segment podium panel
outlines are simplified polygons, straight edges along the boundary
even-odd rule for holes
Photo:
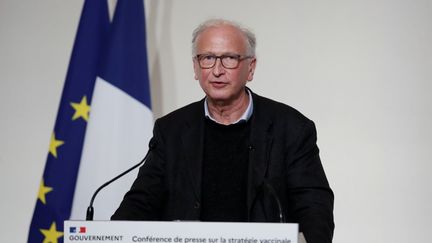
[[[183,221],[164,222],[154,221],[64,221],[64,243],[94,242],[106,242],[173,243],[298,243],[298,224],[276,223],[226,223]]]

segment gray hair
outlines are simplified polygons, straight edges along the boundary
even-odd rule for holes
[[[231,26],[239,30],[245,37],[247,41],[247,51],[246,55],[251,56],[255,56],[256,42],[255,34],[248,29],[235,22],[223,19],[209,19],[201,24],[193,31],[192,36],[192,54],[194,57],[197,53],[196,54],[197,48],[197,42],[196,44],[197,39],[202,32],[211,27],[216,27],[226,25]]]

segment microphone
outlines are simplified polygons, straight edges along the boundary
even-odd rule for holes
[[[137,164],[128,169],[117,176],[106,182],[98,188],[95,192],[92,197],[88,209],[87,207],[86,218],[87,221],[91,221],[93,220],[94,212],[93,203],[95,199],[97,194],[104,188],[110,184],[128,173],[138,167],[146,161],[151,151],[155,148],[157,144],[155,140],[152,138],[149,143],[149,149],[147,153],[143,159]]]
[[[274,199],[278,207],[279,218],[279,222],[282,223],[286,222],[285,221],[285,219],[281,203],[279,198],[275,190],[271,184],[266,181],[264,181],[263,184],[263,189],[265,189]]]
[[[281,203],[279,198],[275,190],[271,184],[267,182],[267,181],[265,178],[264,180],[259,188],[259,192],[258,193],[254,199],[251,206],[250,210],[253,210],[257,202],[259,197],[261,197],[265,195],[264,192],[266,192],[272,196],[277,205],[278,209],[278,213],[279,223],[285,223],[285,218]],[[250,221],[250,218],[247,220]]]

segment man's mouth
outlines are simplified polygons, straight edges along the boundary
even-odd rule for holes
[[[213,87],[220,88],[224,87],[224,86],[228,85],[228,83],[223,81],[210,81],[210,83]]]

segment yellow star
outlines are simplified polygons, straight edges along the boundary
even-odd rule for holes
[[[57,243],[59,238],[63,236],[63,232],[59,231],[57,231],[55,222],[53,222],[49,230],[45,229],[40,229],[41,232],[44,236],[45,237],[43,243]]]
[[[56,159],[57,157],[57,147],[58,147],[64,144],[64,141],[58,140],[56,140],[54,131],[51,137],[49,151]]]
[[[90,109],[90,106],[88,105],[86,96],[83,96],[83,97],[80,103],[75,103],[71,102],[71,106],[75,109],[75,112],[72,118],[72,120],[75,120],[81,117],[82,118],[86,121],[88,121]]]
[[[53,188],[51,187],[46,187],[44,183],[44,182],[43,178],[41,181],[39,190],[38,195],[38,199],[44,204],[46,204],[46,194],[53,190]]]

